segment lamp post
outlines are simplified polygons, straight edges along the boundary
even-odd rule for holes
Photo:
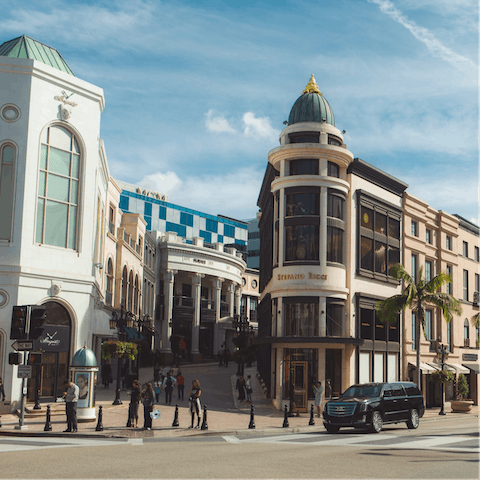
[[[112,311],[112,317],[110,320],[110,328],[113,329],[117,328],[119,340],[124,341],[125,335],[125,327],[130,326],[133,322],[135,315],[128,311],[124,311],[122,304],[119,317],[116,311]],[[117,356],[117,368],[116,391],[115,401],[114,399],[113,405],[121,405],[122,403],[120,397],[121,370],[122,358]]]
[[[439,343],[437,353],[442,356],[441,357],[442,371],[444,370],[445,356],[447,352],[447,346]],[[445,411],[444,410],[444,382],[441,382],[441,409],[439,413],[439,415],[446,415]]]
[[[236,329],[237,334],[238,344],[240,346],[239,350],[246,351],[249,337],[250,339],[250,332],[248,318],[243,313],[240,315],[236,314],[236,319],[233,323],[233,325]],[[242,361],[238,365],[237,375],[244,375],[244,362],[242,356]]]
[[[151,325],[151,317],[147,314],[145,314],[141,317],[137,317],[133,320],[135,327],[136,325],[138,335],[138,339],[140,342],[140,339],[141,333],[145,331],[144,329],[146,328],[150,329]],[[137,379],[139,378],[140,358],[140,350],[137,356],[136,371]]]

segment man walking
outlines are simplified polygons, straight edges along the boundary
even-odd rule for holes
[[[66,392],[64,394],[66,405],[67,429],[63,432],[77,432],[77,405],[79,397],[79,388],[76,384],[71,381],[66,380],[64,383],[66,388]]]
[[[185,378],[183,377],[181,372],[179,371],[177,376],[176,379],[178,390],[178,400],[184,400],[184,392]]]
[[[171,377],[171,373],[169,370],[166,377],[165,377],[163,385],[166,397],[166,405],[171,405],[172,396],[173,388],[176,382],[175,378]]]

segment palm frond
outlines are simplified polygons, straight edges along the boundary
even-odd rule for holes
[[[425,295],[424,300],[427,303],[431,303],[437,306],[442,310],[443,316],[447,323],[451,321],[453,317],[453,314],[460,315],[462,314],[462,309],[460,301],[456,299],[452,296],[448,294],[440,293],[434,293],[427,295]]]
[[[382,322],[387,322],[392,324],[397,321],[398,315],[401,311],[405,311],[407,304],[407,297],[403,294],[398,294],[377,303],[376,308],[377,313],[379,317]]]
[[[426,284],[425,289],[428,293],[433,293],[440,289],[445,283],[447,283],[451,282],[451,278],[448,274],[441,272],[443,273],[440,273],[434,277]]]
[[[472,317],[471,322],[473,326],[478,328],[480,325],[480,312],[478,313]]]

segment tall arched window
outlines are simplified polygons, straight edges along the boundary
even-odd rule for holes
[[[133,297],[133,281],[134,283],[133,274],[133,270],[131,270],[129,275],[128,282],[128,300],[127,309],[128,311],[132,311]]]
[[[43,135],[41,147],[37,207],[36,230],[36,243],[44,244],[77,250],[77,218],[79,198],[80,160],[80,150],[75,136],[65,128],[57,125],[52,125],[46,129]]]
[[[122,274],[122,288],[121,305],[125,308],[127,307],[128,287],[127,272],[127,268],[125,265]]]
[[[114,283],[113,268],[113,263],[111,258],[109,258],[107,263],[106,280],[107,284],[106,285],[106,304],[110,306],[114,305],[113,304],[113,287]]]
[[[0,145],[0,240],[12,241],[12,221],[14,198],[15,168],[15,148],[9,144]]]
[[[134,286],[134,290],[133,307],[133,313],[136,314],[138,313],[138,308],[139,292],[139,288],[138,275],[135,276]]]

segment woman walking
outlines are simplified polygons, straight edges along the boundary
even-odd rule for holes
[[[322,400],[324,389],[324,388],[319,380],[313,387],[314,395],[315,395],[315,399],[314,403],[317,409],[317,417],[320,417],[321,413]]]
[[[246,386],[246,399],[247,403],[252,403],[252,399],[251,395],[253,391],[252,388],[252,386],[251,375],[247,375]]]
[[[151,383],[147,383],[145,386],[141,396],[142,398],[142,402],[144,406],[144,423],[143,430],[151,430],[152,424],[152,419],[150,414],[153,410],[153,407],[155,403],[155,397],[153,387]]]
[[[141,393],[140,384],[139,380],[134,380],[132,384],[132,390],[130,394],[129,392],[130,397],[129,412],[129,416],[127,424],[127,427],[138,428],[138,406],[140,402]]]
[[[245,400],[245,387],[246,385],[244,377],[241,375],[240,375],[237,380],[236,385],[236,389],[238,390],[239,394],[238,399],[240,402],[244,402]]]
[[[198,429],[200,428],[200,413],[201,409],[200,398],[201,393],[200,384],[199,380],[193,380],[189,394],[190,407],[191,415],[191,426],[187,428],[194,428],[194,420],[195,414],[197,415],[197,424],[195,428]]]

